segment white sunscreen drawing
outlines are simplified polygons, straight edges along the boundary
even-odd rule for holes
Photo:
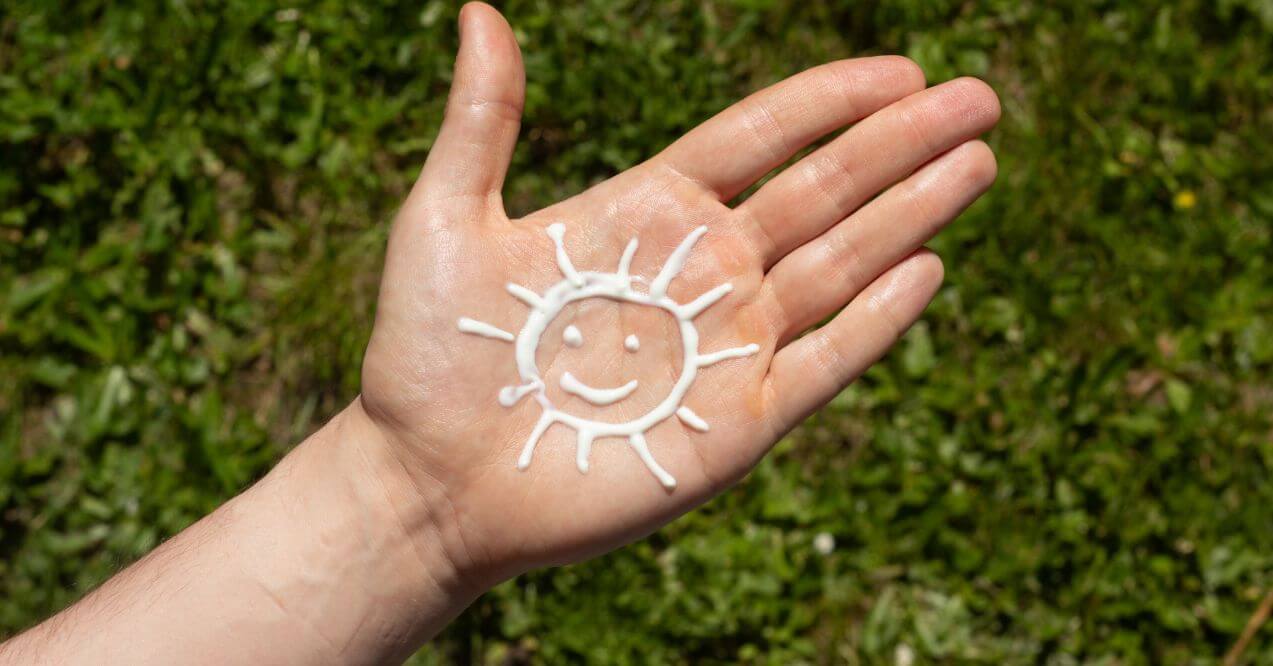
[[[638,386],[638,380],[632,380],[620,387],[612,389],[598,389],[588,386],[576,379],[568,370],[561,375],[560,384],[561,388],[568,393],[579,396],[594,404],[602,406],[613,404],[631,395]]]
[[[530,465],[536,445],[551,425],[559,423],[575,429],[577,436],[576,462],[579,471],[587,473],[592,444],[597,438],[625,437],[637,456],[667,489],[675,488],[676,479],[659,465],[650,452],[644,435],[649,429],[674,415],[689,428],[701,432],[709,431],[709,424],[688,407],[681,404],[700,369],[725,360],[757,354],[760,346],[753,344],[699,354],[699,333],[693,322],[694,318],[733,290],[730,283],[721,284],[684,305],[667,297],[667,287],[683,268],[695,243],[707,232],[707,227],[698,227],[677,246],[644,293],[632,288],[640,280],[629,273],[638,240],[632,239],[625,248],[614,273],[576,270],[564,247],[565,225],[556,222],[545,229],[555,244],[557,265],[564,278],[540,295],[512,282],[505,286],[508,292],[531,308],[525,324],[516,335],[489,324],[464,317],[456,322],[460,332],[515,343],[515,361],[521,384],[502,388],[498,395],[499,404],[510,408],[527,395],[533,395],[542,412],[522,449],[516,467],[525,471]],[[543,333],[567,304],[592,298],[601,298],[664,310],[677,319],[683,356],[681,372],[666,397],[643,415],[620,423],[591,420],[559,409],[549,400],[535,358]],[[562,390],[598,406],[610,405],[626,399],[639,387],[636,379],[614,388],[594,388],[565,371],[558,382]],[[580,331],[572,324],[563,331],[563,343],[579,348],[584,342]],[[641,344],[634,333],[624,339],[624,349],[635,353]]]

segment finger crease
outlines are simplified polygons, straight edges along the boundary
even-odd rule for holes
[[[770,153],[770,159],[772,163],[777,164],[782,162],[790,152],[786,135],[782,127],[769,108],[762,103],[744,104],[743,111],[749,130],[764,149]]]
[[[741,217],[742,225],[748,231],[747,236],[754,250],[756,250],[764,260],[764,270],[768,271],[778,259],[779,246],[768,227],[758,219],[752,209],[744,203],[733,210]]]
[[[891,338],[890,346],[898,341],[905,329],[898,320],[894,311],[890,304],[877,294],[872,294],[868,300],[868,309],[876,313],[882,317],[888,327]]]

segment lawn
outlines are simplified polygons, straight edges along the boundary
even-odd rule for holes
[[[507,2],[529,70],[526,118],[505,196],[512,214],[525,214],[633,165],[743,94],[822,61],[861,54],[904,53],[923,65],[931,83],[972,73],[1001,94],[1004,120],[988,138],[1001,160],[997,186],[932,246],[946,261],[948,280],[924,318],[886,359],[785,440],[740,487],[640,543],[590,563],[531,574],[496,588],[414,659],[420,663],[845,663],[1200,664],[1220,662],[1273,584],[1273,5],[1267,0],[1024,2],[765,0],[539,2]],[[454,56],[456,3],[421,2],[360,6],[334,1],[268,8],[259,2],[35,3],[7,0],[0,9],[0,637],[60,608],[261,476],[280,455],[355,395],[388,223],[422,163],[437,129]],[[1273,664],[1273,623],[1244,646],[1245,663]]]

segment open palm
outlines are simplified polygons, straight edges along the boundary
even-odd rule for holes
[[[518,45],[500,14],[475,3],[461,13],[461,46],[446,119],[421,176],[392,229],[374,331],[364,362],[362,403],[445,528],[448,553],[466,572],[495,579],[537,565],[578,560],[635,539],[721,491],[745,475],[781,436],[826,402],[884,353],[923,310],[942,280],[942,263],[921,245],[986,189],[996,175],[994,157],[976,137],[998,121],[996,95],[979,80],[961,79],[928,89],[917,66],[900,57],[878,57],[835,62],[795,75],[728,108],[646,162],[576,196],[516,221],[506,217],[499,194],[519,128],[524,78]],[[685,353],[682,321],[670,309],[607,295],[567,300],[559,309],[545,301],[591,284],[606,292],[615,276],[632,275],[629,293],[681,304],[698,337],[696,353]],[[853,127],[784,170],[735,208],[726,203],[808,144],[849,124]],[[620,424],[643,420],[620,434],[578,424]],[[525,342],[520,334],[536,312],[544,322]],[[514,358],[521,345],[528,347],[533,376]],[[682,386],[687,361],[697,372]],[[619,265],[634,238],[636,253]]]

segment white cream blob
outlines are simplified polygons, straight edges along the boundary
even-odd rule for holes
[[[577,327],[573,325],[568,325],[563,332],[563,342],[568,346],[576,348],[581,347],[583,343],[583,338],[582,334]]]
[[[523,471],[529,467],[536,445],[547,430],[556,422],[572,428],[577,432],[577,468],[587,473],[592,442],[599,437],[625,437],[638,457],[667,489],[675,488],[676,480],[658,464],[649,450],[644,433],[674,414],[688,427],[705,433],[710,425],[681,402],[700,369],[721,361],[756,354],[760,346],[753,344],[701,354],[698,350],[699,334],[692,319],[732,291],[730,283],[719,284],[685,305],[666,296],[669,283],[680,273],[695,243],[707,232],[707,227],[698,227],[677,246],[644,293],[632,288],[642,280],[629,274],[638,241],[633,238],[625,248],[615,273],[576,271],[564,247],[565,225],[556,222],[545,229],[555,244],[558,267],[565,278],[540,295],[511,282],[505,289],[532,309],[517,336],[485,323],[462,317],[458,322],[459,331],[515,343],[515,362],[522,384],[503,387],[498,396],[500,404],[510,408],[527,395],[533,395],[542,411],[519,456],[517,467]],[[567,304],[591,298],[601,298],[664,310],[677,319],[683,358],[681,372],[666,397],[643,415],[621,423],[592,420],[557,409],[549,399],[535,357],[544,332]],[[611,405],[630,396],[639,387],[636,379],[616,388],[600,389],[588,385],[567,371],[558,380],[562,390],[597,405]],[[572,324],[563,331],[563,343],[576,347],[583,343],[582,334]],[[632,333],[623,342],[628,352],[638,351],[641,342]]]
[[[481,336],[510,342],[514,340],[513,334],[486,323],[464,317],[461,317],[458,321],[458,328],[463,332]]]
[[[677,409],[676,414],[678,418],[690,428],[703,432],[707,432],[710,428],[708,423],[687,406],[682,406]]]

